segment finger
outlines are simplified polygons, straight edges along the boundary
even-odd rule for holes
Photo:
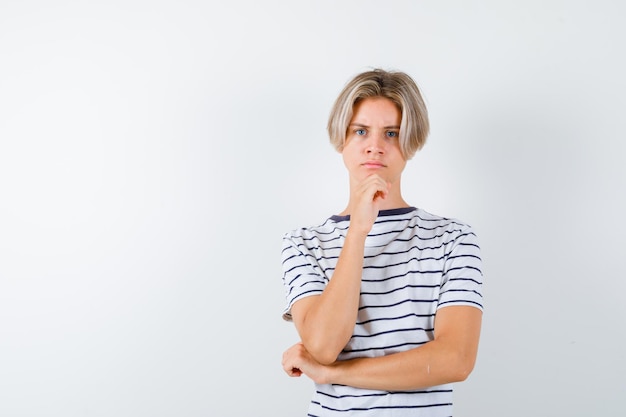
[[[363,184],[363,187],[361,191],[363,196],[367,199],[375,200],[377,198],[384,198],[387,196],[389,188],[385,182],[381,181],[376,181],[371,183]]]
[[[376,176],[367,184],[366,185],[368,188],[371,187],[378,191],[387,192],[390,188],[390,184],[382,178],[378,176]]]

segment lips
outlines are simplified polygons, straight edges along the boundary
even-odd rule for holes
[[[372,161],[366,161],[361,165],[367,168],[372,168],[372,169],[385,167],[385,166],[382,162],[374,160]]]

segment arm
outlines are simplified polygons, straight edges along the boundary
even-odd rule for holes
[[[326,288],[321,295],[307,297],[296,302],[292,307],[291,311],[294,323],[303,343],[318,362],[325,364],[333,363],[343,348],[348,342],[353,332],[357,316],[359,301],[365,236],[359,236],[348,233],[334,273]]]
[[[388,185],[380,176],[372,175],[361,184],[358,190],[358,203],[353,206],[349,228],[333,276],[321,295],[311,296],[295,302],[291,308],[291,315],[302,342],[308,352],[319,363],[330,364],[336,361],[338,355],[348,342],[353,332],[357,317],[359,303],[365,240],[378,214],[380,202],[386,197]]]
[[[318,383],[329,383],[347,385],[360,388],[386,390],[403,390],[416,389],[465,380],[472,370],[476,359],[482,315],[481,310],[467,306],[442,307],[437,313],[435,320],[435,337],[432,341],[411,350],[374,358],[360,358],[336,362],[330,365],[323,365],[315,361],[301,344],[293,346],[283,356],[283,367],[290,376],[299,376],[303,373]]]

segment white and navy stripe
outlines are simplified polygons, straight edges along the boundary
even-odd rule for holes
[[[480,251],[476,236],[471,227],[457,220],[434,216],[423,209],[407,208],[381,211],[366,240],[358,317],[352,337],[340,355],[339,359],[380,356],[417,347],[433,339],[435,314],[438,308],[457,305],[467,305],[482,309],[482,277]],[[282,258],[287,304],[283,316],[287,320],[291,320],[290,309],[294,302],[304,297],[320,294],[332,277],[349,225],[349,216],[333,216],[319,226],[294,230],[284,236]],[[310,416],[375,416],[386,410],[396,416],[450,416],[452,412],[452,388],[450,384],[426,390],[403,392],[393,392],[366,390],[336,385],[318,385],[309,410]]]

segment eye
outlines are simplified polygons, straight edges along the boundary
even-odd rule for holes
[[[396,131],[387,131],[386,134],[387,137],[390,138],[394,138],[398,137],[398,132]]]
[[[360,136],[364,136],[366,133],[365,129],[356,129],[355,132],[356,135]]]

